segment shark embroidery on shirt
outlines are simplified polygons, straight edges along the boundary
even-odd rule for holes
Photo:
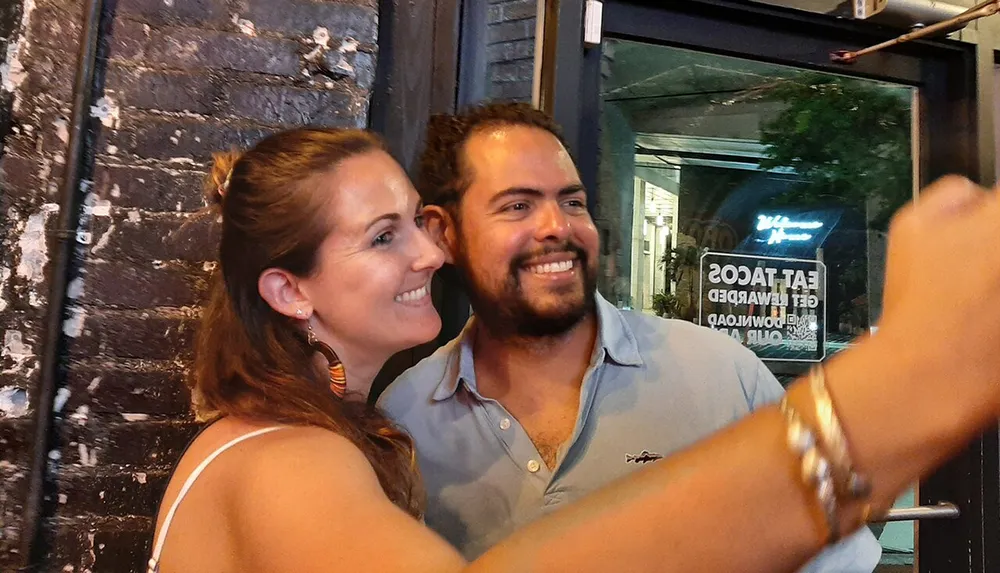
[[[626,463],[644,464],[664,458],[662,455],[650,452],[647,450],[643,450],[639,455],[631,454],[626,454]]]

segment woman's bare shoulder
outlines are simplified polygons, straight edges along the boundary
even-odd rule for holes
[[[323,428],[307,426],[287,426],[254,439],[252,446],[247,448],[238,459],[234,460],[234,473],[245,478],[247,487],[253,487],[268,480],[276,480],[290,487],[297,482],[309,480],[338,481],[348,481],[357,486],[372,484],[381,492],[375,473],[362,451],[348,439],[332,431]]]
[[[461,560],[449,546],[387,498],[374,471],[361,451],[343,436],[318,428],[289,428],[262,436],[255,448],[246,450],[233,468],[238,473],[231,492],[233,505],[228,514],[238,534],[235,551],[242,562],[255,564],[256,570],[284,570],[304,572],[365,570],[375,564],[383,571],[418,571],[412,567],[414,555],[431,564],[425,571],[448,571],[460,568]],[[379,542],[357,541],[359,531]],[[330,543],[340,539],[352,539],[350,544]],[[388,552],[383,544],[396,546]]]

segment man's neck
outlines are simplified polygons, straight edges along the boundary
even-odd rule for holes
[[[578,392],[589,364],[597,338],[598,328],[595,310],[564,334],[547,337],[496,337],[481,323],[477,326],[473,345],[475,367],[479,392],[485,396],[503,402],[505,397],[532,394],[543,400],[546,395]]]

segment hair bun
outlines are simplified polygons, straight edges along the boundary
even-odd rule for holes
[[[242,156],[242,153],[236,150],[226,152],[214,153],[212,168],[206,179],[205,192],[206,199],[209,204],[220,206],[230,187],[234,168]]]

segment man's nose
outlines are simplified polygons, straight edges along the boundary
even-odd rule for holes
[[[546,202],[541,208],[538,215],[535,237],[539,242],[554,240],[564,241],[571,235],[571,227],[569,219],[563,211],[558,203],[554,202]]]

